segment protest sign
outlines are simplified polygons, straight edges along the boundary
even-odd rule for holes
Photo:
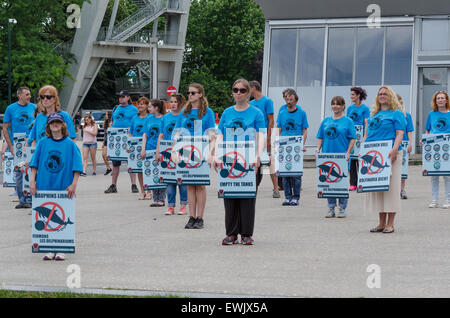
[[[127,161],[128,157],[127,149],[128,133],[128,128],[108,128],[108,135],[107,133],[108,143],[107,156],[108,160],[115,161]]]
[[[146,157],[143,161],[143,177],[144,189],[147,190],[165,189],[167,186],[167,184],[163,183],[160,176],[160,165],[156,159],[156,150],[150,150],[146,152]]]
[[[13,155],[9,152],[5,152],[4,156],[3,167],[3,187],[7,188],[8,187],[16,187],[15,175],[14,170],[14,159]]]
[[[30,188],[30,180],[31,168],[27,167],[27,165],[24,165],[23,169],[24,171],[22,175],[23,179],[23,184],[22,182],[23,188],[23,194],[27,196],[31,196],[30,192],[29,194]],[[36,148],[34,147],[27,147],[25,153],[25,163],[29,164],[31,160]]]
[[[361,144],[359,164],[358,183],[357,190],[359,193],[364,192],[377,192],[388,191],[389,187],[391,170],[391,163],[388,157],[389,153],[392,149],[392,140],[366,142]]]
[[[127,141],[128,157],[128,163],[127,161],[128,168],[128,172],[131,173],[142,173],[142,168],[143,162],[141,157],[142,147],[142,137],[129,137]]]
[[[275,159],[275,174],[281,177],[300,176],[304,175],[303,174],[303,136],[276,136],[276,149],[274,153]]]
[[[348,190],[349,186],[348,173],[348,161],[345,153],[320,153],[316,155],[316,164],[318,180],[317,182],[318,192],[318,198],[348,198],[349,194]]]
[[[350,159],[358,159],[358,155],[360,150],[361,143],[363,136],[363,130],[364,126],[362,125],[355,125],[356,134],[356,138],[355,143],[350,153]]]
[[[210,168],[207,160],[209,153],[209,136],[181,136],[177,139],[175,148],[178,158],[176,172],[178,184],[189,185],[210,185],[210,174],[209,176]]]
[[[161,167],[160,172],[160,176],[163,182],[167,184],[177,184],[177,179],[176,170],[177,166],[172,160],[172,148],[173,142],[170,140],[159,140],[159,148],[161,160],[160,167]]]
[[[401,178],[403,179],[407,179],[408,177],[408,170],[409,158],[408,151],[409,141],[402,141],[403,156],[402,157],[402,174]]]
[[[13,138],[14,154],[14,167],[17,168],[21,162],[25,161],[25,157],[26,137],[26,133],[15,133]]]
[[[422,137],[423,150],[422,153],[422,166],[423,176],[450,176],[450,162],[449,158],[450,138],[450,134],[423,134]]]

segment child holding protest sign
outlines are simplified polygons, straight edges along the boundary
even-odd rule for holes
[[[352,120],[344,115],[345,107],[345,101],[343,97],[339,96],[332,97],[331,106],[333,114],[322,121],[317,136],[318,142],[316,152],[318,153],[322,150],[323,153],[345,153],[348,161],[349,160],[351,151],[356,141],[356,131]],[[327,198],[329,211],[326,217],[329,218],[335,217],[335,208],[337,204],[337,198]],[[346,217],[345,209],[347,208],[348,198],[339,198],[339,209],[338,218],[342,218]]]
[[[64,117],[60,113],[56,112],[49,115],[47,121],[46,132],[49,137],[45,137],[40,140],[36,146],[36,150],[29,165],[31,167],[30,186],[30,193],[34,196],[39,191],[51,190],[60,191],[68,191],[67,195],[70,200],[75,196],[78,179],[83,168],[80,150],[74,142],[69,138],[67,127],[64,121]],[[43,260],[65,260],[64,254],[60,253],[49,253],[44,256]]]

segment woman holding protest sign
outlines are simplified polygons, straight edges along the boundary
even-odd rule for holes
[[[449,95],[445,92],[441,91],[434,94],[431,103],[432,110],[427,117],[425,128],[427,134],[441,134],[450,132],[450,104]],[[439,197],[439,176],[431,176],[432,200],[428,208],[435,208],[439,207],[438,201]],[[446,197],[446,202],[442,207],[446,209],[450,208],[450,176],[444,176]]]
[[[262,177],[260,169],[260,156],[264,148],[264,136],[265,122],[263,114],[258,108],[249,104],[250,90],[250,86],[247,80],[243,79],[237,79],[232,87],[233,97],[236,104],[226,109],[223,113],[218,126],[217,137],[217,143],[224,141],[247,141],[256,143],[256,151],[255,158],[250,168],[256,170],[256,192],[261,181]],[[224,198],[226,236],[222,241],[222,245],[232,245],[238,243],[238,235],[241,234],[241,244],[246,245],[253,245],[254,241],[252,237],[254,228],[255,214],[256,198]],[[220,165],[220,161],[216,156],[214,159],[214,165],[216,172]]]
[[[185,104],[185,99],[183,95],[179,94],[175,94],[170,97],[169,103],[170,107],[170,112],[163,116],[160,133],[158,140],[156,153],[156,157],[158,161],[163,161],[160,155],[159,142],[161,140],[173,140],[174,130],[179,117],[181,114],[181,110]],[[176,192],[177,184],[169,183],[167,186],[168,208],[166,215],[172,215],[176,212],[174,210],[176,203]],[[180,215],[186,215],[187,195],[187,185],[178,185],[179,189],[180,199],[180,209],[178,213]]]
[[[316,152],[318,153],[322,150],[323,153],[345,153],[348,161],[350,158],[350,154],[356,140],[356,133],[353,121],[348,117],[344,115],[345,107],[345,101],[343,97],[339,96],[332,97],[331,106],[333,114],[322,121],[317,136],[318,142]],[[327,198],[329,211],[326,217],[329,218],[335,217],[335,208],[337,204],[337,198]],[[342,218],[346,217],[345,209],[347,208],[348,198],[339,198],[339,212],[337,217]]]
[[[183,109],[175,127],[176,131],[174,138],[175,141],[179,135],[198,136],[208,135],[210,146],[210,152],[214,150],[215,132],[215,117],[214,113],[208,104],[205,94],[204,87],[198,83],[193,83],[189,85],[188,96],[188,103]],[[200,229],[204,227],[204,222],[203,217],[206,204],[206,187],[203,185],[188,185],[188,201],[190,216],[188,222],[185,226],[186,229]],[[172,157],[174,162],[178,162],[178,154],[173,150]]]
[[[389,191],[385,192],[369,192],[366,197],[365,204],[365,210],[369,212],[379,213],[379,222],[378,226],[370,230],[370,232],[394,233],[394,221],[396,213],[400,212],[401,208],[401,200],[399,195],[401,182],[402,158],[402,152],[401,143],[406,125],[405,116],[399,108],[399,102],[394,91],[388,86],[382,86],[378,91],[374,108],[368,121],[367,132],[364,142],[392,140],[392,148],[388,154],[391,164],[391,171],[389,187]]]
[[[36,150],[29,165],[31,167],[30,186],[30,193],[34,196],[39,191],[51,190],[56,191],[67,191],[68,198],[71,199],[75,196],[78,179],[80,174],[83,170],[82,161],[80,151],[75,143],[68,137],[69,135],[64,118],[60,113],[56,112],[49,115],[47,119],[46,132],[48,136],[41,139],[36,146]],[[65,260],[64,254],[51,252],[44,256],[43,260]]]

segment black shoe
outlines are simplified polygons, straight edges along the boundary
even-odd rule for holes
[[[112,169],[107,169],[105,173],[103,174],[106,175],[107,175],[112,172]]]
[[[195,224],[197,219],[191,216],[190,217],[188,222],[185,226],[185,229],[193,229],[194,224]]]
[[[139,191],[136,185],[137,184],[133,184],[131,187],[132,194],[133,193],[139,193]]]
[[[116,185],[113,184],[112,183],[108,189],[103,192],[105,193],[117,193],[117,190]]]
[[[86,175],[86,173],[82,172],[81,171],[80,176],[81,176],[85,177]]]
[[[17,209],[28,208],[30,208],[32,207],[32,204],[30,203],[20,203],[14,207]]]
[[[202,229],[204,226],[204,222],[202,218],[197,218],[193,226],[194,229]]]

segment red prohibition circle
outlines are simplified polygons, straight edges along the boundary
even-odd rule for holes
[[[325,183],[332,183],[336,182],[340,180],[340,178],[336,178],[335,180],[331,180],[329,179],[331,172],[332,171],[334,166],[336,166],[338,171],[338,174],[341,175],[341,171],[340,167],[336,163],[331,161],[326,161],[328,162],[324,162],[323,165],[327,165],[330,164],[330,169],[326,177]]]
[[[62,221],[65,222],[65,215],[64,211],[60,205],[54,202],[47,202],[39,206],[43,207],[48,206],[52,206],[52,208],[49,216],[43,230],[49,232],[54,232],[59,230],[62,226],[63,225],[58,225],[57,227],[53,229],[49,229],[48,226],[49,223],[52,217],[55,212],[55,208],[59,208],[62,214]],[[35,217],[36,223],[38,220],[38,212],[36,212]]]
[[[171,157],[170,157],[167,163],[167,169],[171,170],[176,169],[176,164],[173,162]],[[168,148],[164,150],[163,151],[171,153],[172,152],[172,148]],[[164,159],[164,157],[162,158]],[[166,160],[162,160],[164,161]],[[172,162],[172,166],[171,164]]]
[[[233,162],[229,170],[229,173],[228,178],[232,179],[236,179],[241,177],[245,172],[245,171],[240,172],[238,175],[234,176],[231,174],[237,161],[238,161],[238,157],[242,158],[243,162],[244,169],[247,169],[247,163],[244,156],[241,154],[237,152],[229,152],[224,155],[224,157],[228,157],[226,156],[230,155],[230,157],[234,157]],[[223,160],[221,163],[221,169],[223,169]]]
[[[193,145],[187,145],[181,148],[182,149],[187,149],[190,151],[189,154],[188,160],[186,163],[186,164],[185,168],[190,169],[191,169],[195,168],[201,164],[202,159],[201,152],[198,148]],[[190,159],[195,152],[196,150],[199,154],[199,157],[200,161],[194,165],[193,166],[189,165]],[[181,155],[179,155],[180,161],[181,159]]]
[[[374,153],[373,158],[368,167],[367,174],[370,175],[376,174],[381,170],[384,163],[383,157],[380,152],[379,152],[375,150],[372,150],[366,153],[366,155],[368,155],[372,153]],[[375,171],[371,171],[371,168],[377,156],[379,156],[381,160],[381,167],[379,168]],[[364,165],[364,160],[362,160],[362,164]]]

